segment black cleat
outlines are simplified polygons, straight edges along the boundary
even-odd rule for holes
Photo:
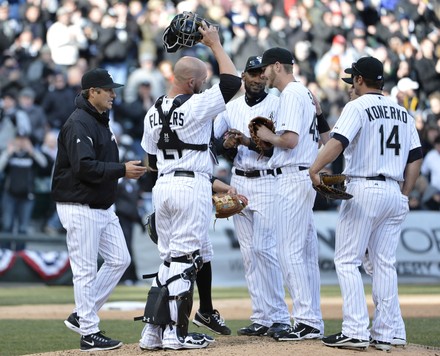
[[[75,332],[80,333],[80,329],[79,318],[77,315],[77,313],[71,313],[65,321],[64,319],[64,324],[71,330]]]
[[[367,349],[370,344],[368,340],[357,339],[348,337],[341,333],[337,333],[339,334],[334,334],[327,337],[322,338],[322,341],[326,346],[342,348],[359,349]]]
[[[260,336],[265,335],[269,328],[258,323],[254,323],[246,327],[242,328],[237,331],[237,334],[241,336]]]
[[[113,340],[105,336],[101,332],[97,332],[97,333],[84,336],[81,336],[80,347],[81,351],[89,351],[110,350],[115,349],[121,347],[123,343],[118,340]]]
[[[290,329],[291,327],[291,325],[290,324],[278,323],[273,323],[271,327],[268,330],[266,334],[267,334],[267,336],[273,337],[274,335]]]
[[[231,335],[231,329],[227,327],[223,318],[222,318],[217,310],[213,310],[213,313],[200,313],[200,311],[197,311],[195,316],[192,322],[199,327],[203,326],[212,331],[218,334],[225,335]]]
[[[320,330],[310,326],[303,323],[295,323],[292,327],[287,330],[283,330],[274,334],[273,338],[279,341],[297,341],[307,339],[321,339],[322,337]]]

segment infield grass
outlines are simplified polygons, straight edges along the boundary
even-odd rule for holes
[[[32,305],[37,304],[68,304],[73,303],[73,286],[56,286],[36,285],[14,286],[14,284],[0,284],[0,305],[17,305],[28,304]],[[144,287],[135,286],[137,287],[117,286],[110,297],[109,301],[145,301],[149,287],[146,283]],[[440,285],[399,285],[399,295],[440,295]],[[235,287],[233,288],[213,288],[213,299],[240,298],[250,298],[246,287]],[[321,297],[331,297],[340,296],[340,290],[338,285],[321,286]],[[371,294],[371,286],[366,284],[365,289],[365,294]],[[193,297],[198,298],[197,292],[195,292]]]
[[[0,314],[0,355],[21,355],[73,349],[79,349],[79,336],[65,327],[62,320],[2,320]],[[2,284],[0,288],[0,306],[26,304],[30,305],[45,304],[73,304],[73,288],[69,286],[51,286],[37,285],[15,286],[11,284]],[[433,347],[440,347],[440,340],[438,333],[440,318],[405,318],[405,321],[409,343],[425,345]],[[144,323],[125,320],[102,320],[101,327],[109,336],[120,339],[126,344],[137,343]],[[143,287],[133,287],[117,286],[109,301],[140,301],[144,302],[148,286]],[[440,285],[413,286],[415,285],[406,286],[402,285],[399,289],[399,295],[440,295]],[[249,298],[247,288],[213,288],[213,299],[238,298]],[[325,335],[341,331],[341,320],[325,320]],[[322,286],[321,296],[340,296],[340,291],[338,286]],[[233,331],[233,335],[240,328],[249,324],[249,320],[228,320],[228,325]],[[197,328],[190,323],[190,331],[206,332],[206,329]],[[371,287],[366,285],[366,293],[371,294]],[[194,296],[197,300],[197,291]]]

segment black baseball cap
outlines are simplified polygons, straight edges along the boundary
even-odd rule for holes
[[[362,57],[356,62],[352,64],[351,68],[347,68],[344,72],[352,76],[360,75],[365,78],[370,80],[379,81],[384,79],[383,74],[383,64],[377,58],[373,57]],[[342,78],[345,82],[349,84],[353,84],[353,79],[351,78],[351,83],[345,80],[349,78]]]
[[[348,84],[353,85],[353,77],[344,77],[346,78],[341,78],[344,82]]]
[[[103,89],[111,88],[115,88],[122,87],[123,84],[114,83],[112,78],[108,71],[104,69],[100,68],[95,68],[85,73],[82,78],[81,83],[81,87],[83,90],[91,88],[105,88]]]
[[[264,52],[262,58],[262,63],[258,66],[255,68],[262,68],[275,63],[278,62],[282,64],[288,64],[293,65],[294,63],[294,59],[292,54],[289,50],[282,48],[278,47],[274,47],[274,48],[269,49]]]
[[[260,56],[252,56],[247,59],[246,65],[244,70],[245,72],[256,69],[261,69],[262,57]]]

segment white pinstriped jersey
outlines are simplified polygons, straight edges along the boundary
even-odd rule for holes
[[[342,112],[332,131],[332,135],[336,133],[346,137],[350,143],[344,151],[345,165],[344,174],[355,177],[365,177],[383,175],[398,181],[403,181],[403,173],[407,162],[409,151],[421,146],[414,119],[410,116],[405,108],[397,104],[388,97],[378,94],[371,93],[363,95],[355,100],[347,103]]]
[[[180,140],[186,143],[195,144],[209,144],[211,139],[212,125],[213,119],[221,112],[225,110],[225,103],[218,84],[199,94],[195,94],[181,106],[175,109],[170,120],[170,128],[176,132]],[[200,151],[185,149],[180,152],[175,149],[160,150],[157,147],[162,126],[157,110],[153,105],[146,114],[144,121],[144,132],[141,145],[146,152],[150,154],[157,155],[157,165],[159,174],[166,174],[178,170],[185,170],[209,174],[212,175],[213,165],[213,160],[209,148],[205,151]],[[174,98],[167,98],[165,97],[162,104],[162,109],[165,115],[169,110],[172,104]]]
[[[308,167],[315,161],[318,151],[318,146],[319,134],[317,128],[316,110],[312,95],[305,86],[298,82],[291,82],[285,87],[280,96],[279,108],[276,125],[276,133],[280,135],[287,131],[291,131],[297,133],[299,137],[298,145],[293,149],[286,149],[275,146],[273,155],[269,161],[270,168],[276,168],[286,166],[304,166]]]
[[[434,148],[428,152],[424,158],[421,168],[421,172],[423,175],[430,176],[430,184],[440,190],[440,152]]]
[[[268,94],[261,102],[251,107],[245,101],[245,95],[230,102],[226,106],[226,110],[217,117],[214,123],[214,134],[216,138],[220,138],[229,128],[237,129],[247,136],[250,136],[248,125],[251,119],[257,116],[263,116],[274,121],[279,102],[279,98],[272,94]],[[260,153],[253,151],[242,145],[239,145],[237,154],[234,160],[233,164],[237,169],[244,170],[263,170],[268,168],[267,162],[270,158],[266,157],[258,158]]]

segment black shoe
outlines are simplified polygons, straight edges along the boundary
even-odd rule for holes
[[[242,328],[237,331],[237,334],[241,336],[260,336],[265,335],[269,328],[260,324],[256,323],[254,323],[249,326]]]
[[[278,323],[273,323],[271,327],[268,330],[266,334],[267,334],[267,336],[273,337],[274,335],[283,331],[285,331],[289,330],[291,326],[290,324]]]
[[[297,341],[305,339],[321,339],[322,337],[321,331],[317,329],[303,323],[295,323],[292,327],[287,330],[283,330],[274,334],[273,338],[279,341]]]
[[[391,343],[381,341],[377,340],[370,339],[370,346],[374,347],[378,350],[385,351],[389,351],[391,348]]]
[[[81,351],[91,351],[106,350],[110,350],[115,349],[121,347],[123,343],[118,340],[113,340],[105,336],[100,332],[99,332],[85,336],[81,336],[80,347]]]
[[[64,324],[70,329],[75,332],[80,333],[80,329],[79,318],[77,315],[77,313],[73,313],[69,315],[69,316],[65,321],[64,319]]]
[[[334,347],[346,348],[363,349],[367,349],[369,345],[369,341],[367,340],[357,339],[351,338],[346,336],[341,333],[336,334],[332,335],[322,338],[322,342],[327,346]]]
[[[199,327],[203,326],[214,332],[218,334],[225,335],[231,335],[231,329],[227,327],[223,318],[222,318],[217,310],[214,309],[212,313],[200,313],[200,311],[197,311],[195,316],[192,322]]]

